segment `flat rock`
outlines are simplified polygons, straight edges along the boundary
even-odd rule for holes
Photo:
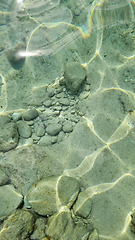
[[[18,191],[17,192],[13,185],[9,184],[10,185],[5,185],[0,187],[0,217],[5,216],[7,216],[13,213],[14,210],[21,204],[23,197]]]
[[[16,124],[13,122],[9,122],[5,124],[0,126],[0,151],[5,152],[10,150],[16,147],[18,143],[18,139],[19,137]]]

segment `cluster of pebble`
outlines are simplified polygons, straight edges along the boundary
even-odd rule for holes
[[[75,240],[99,240],[98,230],[94,229],[90,220],[90,216],[92,205],[91,199],[89,197],[85,192],[80,192],[80,186],[78,180],[74,178],[61,175],[63,176],[48,177],[31,186],[26,196],[22,196],[22,194],[16,191],[16,189],[10,184],[5,185],[0,187],[0,217],[1,221],[5,220],[3,224],[1,224],[0,239],[8,239],[12,240],[17,239],[35,239],[48,240],[46,239],[55,240],[68,240],[66,239]]]
[[[23,111],[17,112],[12,113],[12,115],[0,115],[0,151],[6,152],[19,145],[20,146],[29,144],[50,145],[56,143],[58,143],[68,136],[69,136],[69,133],[73,131],[75,125],[81,120],[82,114],[78,110],[78,102],[88,97],[89,95],[90,85],[86,84],[80,89],[85,79],[85,69],[76,63],[71,64],[67,64],[65,72],[65,77],[63,78],[57,83],[53,85],[46,86],[46,91],[42,105],[38,109],[33,107]],[[78,77],[76,77],[76,74],[73,74],[73,69],[76,73],[78,70]]]

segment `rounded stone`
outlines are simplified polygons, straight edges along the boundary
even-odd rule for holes
[[[38,137],[40,137],[44,136],[45,132],[45,130],[44,126],[40,125],[42,126],[38,126],[35,128],[35,132]]]
[[[37,117],[39,116],[37,115],[39,115],[37,110],[34,108],[32,108],[27,110],[22,114],[22,118],[23,116],[24,120],[29,121]]]
[[[19,135],[24,138],[29,138],[31,136],[32,132],[32,130],[30,126],[23,121],[18,121],[17,124]]]
[[[76,62],[70,62],[72,63],[67,63],[66,68],[65,66],[65,71],[64,76],[65,74],[65,80],[67,88],[72,92],[75,93],[78,91],[81,85],[84,81],[86,78],[86,72],[84,68],[80,63]]]
[[[61,130],[62,129],[62,125],[57,123],[51,123],[53,124],[49,124],[46,129],[46,131],[49,135],[54,136],[58,134]]]
[[[15,188],[11,185],[5,185],[0,187],[0,217],[4,216],[8,216],[8,215],[12,214],[13,211],[21,204],[23,197],[19,192],[17,192]]]
[[[64,124],[63,127],[63,131],[66,133],[72,132],[73,131],[73,127],[72,123],[68,122]]]

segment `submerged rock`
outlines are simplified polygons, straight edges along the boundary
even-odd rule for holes
[[[23,67],[24,63],[25,63],[26,57],[21,55],[21,53],[25,52],[26,46],[25,48],[25,44],[21,42],[21,43],[18,44],[18,45],[11,49],[7,50],[7,57],[11,65],[15,70],[19,70]]]
[[[73,63],[67,63],[66,68],[65,66],[65,71],[64,76],[65,74],[65,80],[67,88],[73,93],[76,93],[79,89],[82,84],[86,78],[86,71],[82,65],[80,63],[76,62],[71,62]]]
[[[16,124],[12,122],[8,122],[10,123],[7,123],[1,127],[0,128],[0,151],[5,152],[10,150],[16,147],[17,146],[19,137]]]
[[[10,185],[5,185],[0,187],[0,217],[7,216],[11,214],[12,214],[13,211],[21,204],[23,197],[19,192],[17,192],[13,185],[9,184]]]
[[[64,176],[58,176],[54,177],[48,177],[43,180],[40,181],[36,184],[31,187],[25,199],[26,199],[26,203],[29,203],[31,207],[32,207],[34,211],[41,215],[52,215],[57,212],[58,209],[62,206],[67,206],[70,208],[73,204],[76,199],[79,192],[79,183],[75,178]]]
[[[3,240],[9,239],[12,240],[18,239],[21,240],[29,239],[29,237],[33,230],[34,226],[34,219],[33,215],[29,212],[24,210],[19,209],[15,211],[14,211],[12,215],[6,220],[2,230],[0,232],[0,239]]]

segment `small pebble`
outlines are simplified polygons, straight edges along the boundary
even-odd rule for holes
[[[70,104],[69,100],[66,98],[61,98],[60,100],[59,98],[59,103],[65,106],[69,106]]]
[[[64,124],[63,127],[63,131],[66,133],[72,132],[73,131],[73,127],[72,123],[68,122]]]
[[[58,134],[61,130],[62,129],[62,125],[57,123],[51,123],[53,124],[49,124],[46,129],[46,131],[49,135],[54,136]]]
[[[35,128],[35,132],[38,137],[40,137],[44,136],[45,132],[45,130],[44,126],[38,126]]]
[[[32,131],[31,127],[26,124],[25,122],[20,120],[20,121],[17,122],[18,131],[20,136],[24,138],[29,138],[31,136],[32,132]]]
[[[39,115],[37,110],[34,108],[32,108],[27,110],[23,113],[22,117],[23,115],[24,120],[28,121],[32,120],[37,117],[39,116],[37,115]]]

